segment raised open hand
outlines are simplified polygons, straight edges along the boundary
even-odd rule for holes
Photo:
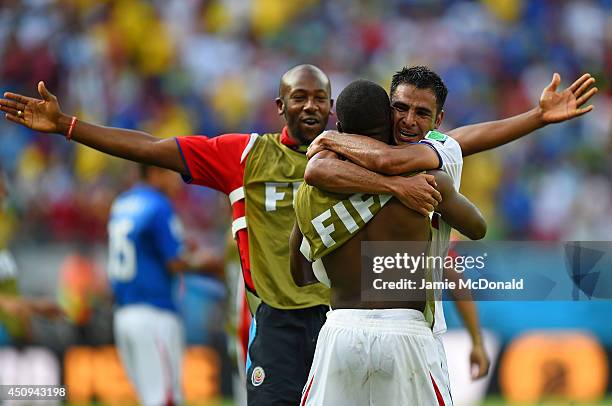
[[[585,103],[598,91],[597,87],[590,87],[595,83],[595,79],[588,73],[584,74],[568,87],[560,92],[555,92],[561,80],[559,73],[554,73],[551,83],[542,91],[539,103],[540,108],[542,112],[542,118],[545,123],[554,123],[563,121],[580,116],[589,112],[593,109],[593,104],[585,107],[580,107]]]
[[[38,91],[42,99],[33,98],[22,95],[9,92],[4,93],[4,98],[0,99],[0,110],[6,113],[5,117],[8,120],[20,124],[37,131],[46,132],[59,132],[58,124],[61,114],[61,112],[57,98],[47,90],[43,82],[38,82]]]

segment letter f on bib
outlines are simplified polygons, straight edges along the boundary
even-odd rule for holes
[[[337,242],[331,237],[331,233],[335,231],[335,227],[333,223],[327,226],[324,225],[323,222],[331,217],[331,210],[329,209],[324,212],[318,216],[314,218],[311,222],[313,226],[321,238],[324,245],[328,248],[332,246]]]
[[[265,182],[265,205],[266,211],[277,211],[276,202],[284,199],[285,195],[285,192],[278,192],[276,188],[283,187],[288,187],[289,184],[286,182]]]

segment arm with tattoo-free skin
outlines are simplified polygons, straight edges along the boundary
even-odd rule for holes
[[[395,146],[386,144],[370,137],[328,130],[319,135],[311,144],[306,155],[309,159],[322,150],[328,150],[344,157],[354,163],[371,171],[391,175],[399,175],[420,170],[432,170],[440,167],[441,163],[437,154],[429,145],[417,143],[403,146]]]
[[[444,278],[455,283],[456,288],[448,290],[455,304],[459,314],[470,336],[472,343],[472,348],[469,355],[470,367],[470,373],[472,380],[477,380],[487,375],[490,365],[490,360],[485,350],[480,325],[478,313],[469,288],[459,288],[459,281],[461,278],[460,274],[452,268],[444,268]]]
[[[144,132],[100,126],[77,120],[70,137],[76,141],[105,153],[137,162],[163,167],[182,173],[186,172],[178,147],[174,139],[160,139]],[[6,119],[40,132],[50,133],[67,134],[72,118],[61,111],[57,98],[47,90],[43,82],[39,82],[38,89],[42,99],[38,99],[8,92],[4,94],[4,99],[0,99],[0,110],[6,113]]]
[[[527,112],[506,119],[470,125],[451,130],[448,134],[457,140],[461,146],[464,156],[470,155],[506,144],[526,135],[549,124],[569,120],[583,115],[593,110],[593,105],[581,107],[599,90],[595,87],[590,87],[595,83],[595,79],[588,73],[583,75],[567,88],[559,92],[555,92],[561,80],[559,73],[555,73],[550,84],[542,92],[538,106]]]
[[[470,335],[472,342],[472,348],[469,356],[470,360],[471,376],[474,381],[487,375],[490,365],[490,361],[484,347],[482,339],[478,315],[475,303],[471,300],[462,300],[455,302],[457,309],[464,324]]]
[[[483,216],[478,208],[464,196],[455,190],[452,179],[446,172],[440,171],[429,171],[435,175],[439,190],[443,197],[442,201],[436,210],[442,215],[442,219],[452,227],[467,237],[473,240],[481,239],[486,235],[487,226]]]
[[[466,236],[472,239],[482,239],[486,233],[486,223],[478,208],[466,198],[454,189],[452,178],[442,171],[434,171],[439,188],[444,198],[437,210],[446,222]],[[450,291],[462,319],[472,339],[472,348],[470,352],[470,372],[473,380],[484,377],[488,372],[490,361],[486,353],[482,339],[478,314],[470,290],[458,288]],[[446,279],[453,281],[459,286],[460,275],[452,269],[445,269],[444,274]]]
[[[167,263],[167,266],[170,271],[175,274],[182,273],[195,273],[213,276],[220,278],[224,278],[224,260],[218,255],[214,254],[212,250],[206,249],[199,249],[185,253],[180,257],[172,260]]]
[[[408,207],[424,215],[428,215],[438,204],[441,199],[440,193],[435,189],[436,185],[435,179],[432,175],[420,174],[411,177],[385,176],[368,170],[347,160],[343,160],[336,154],[328,150],[323,150],[310,159],[305,170],[304,179],[306,183],[324,190],[337,193],[358,193],[391,194]]]
[[[0,310],[8,313],[14,317],[24,320],[28,320],[33,313],[44,317],[55,318],[66,315],[59,305],[51,301],[41,298],[36,299],[10,295],[0,294]]]
[[[300,250],[301,243],[303,238],[302,234],[296,222],[291,233],[289,242],[290,254],[290,269],[293,279],[297,286],[305,286],[317,283],[319,282],[315,275],[311,264],[303,255]]]
[[[583,75],[563,91],[556,92],[561,79],[559,74],[555,73],[551,82],[542,92],[538,106],[527,112],[505,119],[465,126],[447,132],[460,144],[464,157],[509,143],[549,124],[566,121],[583,115],[591,111],[593,106],[580,107],[588,101],[599,90],[595,87],[591,87],[596,81],[588,73]],[[389,175],[396,175],[420,169],[425,170],[439,168],[438,158],[433,150],[427,150],[427,146],[416,144],[392,146],[367,137],[343,134],[335,131],[325,131],[311,145],[307,154],[309,158],[322,150],[330,150],[369,170]]]

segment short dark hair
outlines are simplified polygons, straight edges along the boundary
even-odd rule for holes
[[[448,92],[448,90],[440,76],[425,66],[415,66],[411,67],[404,67],[393,75],[391,83],[390,92],[392,97],[398,86],[403,84],[412,85],[419,89],[430,89],[435,94],[437,105],[437,113],[440,113],[443,109]]]
[[[336,106],[336,112],[341,131],[351,133],[377,137],[388,143],[391,135],[391,110],[389,98],[384,88],[374,82],[367,80],[360,79],[352,82],[343,89],[337,99]]]

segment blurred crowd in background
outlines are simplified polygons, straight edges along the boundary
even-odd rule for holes
[[[449,90],[442,130],[510,116],[533,108],[555,72],[561,73],[563,89],[586,71],[595,76],[600,91],[592,100],[595,110],[582,118],[546,127],[511,145],[466,159],[461,190],[481,208],[489,224],[488,240],[612,240],[612,62],[612,0],[298,0],[0,0],[0,90],[36,96],[36,84],[41,79],[57,95],[65,112],[99,124],[144,130],[160,137],[196,134],[212,136],[229,132],[278,132],[283,124],[274,103],[281,74],[296,64],[311,63],[320,66],[331,78],[333,96],[355,78],[370,78],[388,88],[391,75],[405,65],[427,64],[442,76]],[[10,199],[0,211],[0,248],[13,247],[21,269],[31,277],[21,280],[24,292],[49,293],[59,278],[57,295],[77,326],[87,323],[90,307],[81,303],[83,295],[108,297],[95,282],[103,267],[107,217],[112,199],[137,181],[137,166],[52,135],[41,135],[0,119],[0,165],[9,179]],[[609,350],[612,345],[612,325],[601,321],[610,316],[610,302],[478,303],[483,324],[508,340],[523,329],[577,327],[593,331]],[[191,242],[222,254],[230,222],[227,198],[202,187],[184,187],[176,203]],[[225,294],[222,284],[190,277],[184,281],[181,312],[196,311],[197,319],[185,316],[189,343],[213,342],[204,324],[222,329],[220,303]],[[89,339],[81,328],[70,341],[62,332],[58,352],[68,343],[109,343],[109,308]],[[79,243],[72,257],[52,250],[55,243]],[[452,310],[447,313],[451,327],[459,323]],[[52,347],[52,335],[45,332],[46,345]],[[59,270],[46,275],[55,262]]]
[[[404,65],[426,64],[442,75],[449,89],[443,129],[506,117],[532,108],[555,71],[561,74],[563,88],[585,71],[595,75],[600,92],[592,101],[596,109],[585,118],[543,129],[516,144],[466,160],[463,189],[482,209],[490,223],[489,239],[530,239],[609,240],[612,236],[612,159],[612,92],[609,85],[612,69],[612,0],[469,1],[437,0],[348,1],[220,0],[26,0],[17,2],[0,0],[0,89],[36,95],[36,83],[42,79],[59,98],[64,111],[97,123],[145,130],[160,137],[193,134],[215,135],[227,132],[277,132],[282,125],[274,104],[280,75],[293,65],[306,62],[316,64],[331,76],[334,96],[351,80],[362,76],[387,86],[391,75]],[[104,242],[107,211],[112,198],[136,179],[130,164],[56,137],[43,136],[4,121],[0,123],[0,161],[11,179],[12,202],[0,226],[0,246],[10,237],[15,242],[71,241]],[[222,236],[227,226],[226,203],[213,192],[199,187],[186,188],[178,204],[192,232]]]

